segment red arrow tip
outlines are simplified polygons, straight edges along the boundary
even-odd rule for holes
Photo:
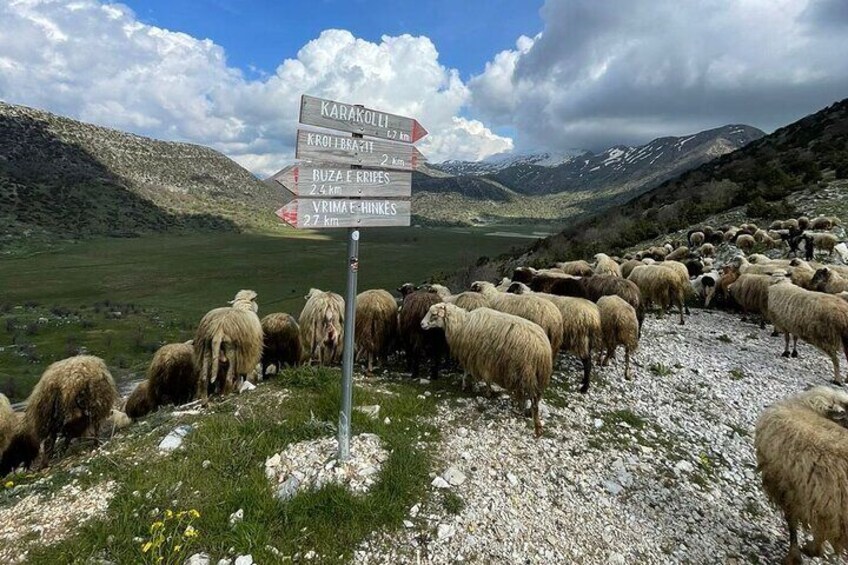
[[[415,142],[428,134],[428,131],[416,120],[413,121],[412,141]]]
[[[275,212],[276,214],[281,220],[294,227],[297,227],[297,200],[293,200]]]

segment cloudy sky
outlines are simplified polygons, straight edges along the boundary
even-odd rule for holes
[[[133,0],[119,4],[87,0],[0,0],[0,100],[42,108],[86,121],[159,138],[203,143],[221,150],[262,177],[291,161],[301,92],[369,106],[417,118],[431,133],[419,146],[431,161],[484,158],[501,152],[560,151],[582,148],[597,150],[618,143],[642,143],[663,135],[680,135],[730,123],[746,123],[769,131],[848,96],[848,1],[838,0],[400,0],[389,2],[373,0]]]

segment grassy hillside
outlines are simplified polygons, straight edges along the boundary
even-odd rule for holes
[[[742,148],[681,175],[622,205],[580,222],[559,234],[538,243],[532,250],[531,257],[541,262],[590,256],[598,251],[615,252],[640,242],[696,224],[713,215],[742,206],[749,217],[767,220],[795,213],[786,197],[801,191],[823,190],[832,181],[848,178],[848,100],[844,100],[785,127]]]
[[[146,233],[175,232],[258,230],[275,229],[279,223],[272,214],[283,193],[259,181],[245,169],[215,150],[191,144],[163,142],[75,121],[38,110],[0,102],[0,246],[7,247],[22,239],[46,240],[52,238],[103,236],[128,236]]]
[[[164,342],[190,338],[198,320],[210,308],[223,305],[242,287],[258,291],[261,315],[276,311],[299,312],[310,286],[344,293],[346,279],[344,234],[338,231],[319,233],[287,231],[289,238],[242,234],[161,235],[132,239],[100,239],[64,244],[49,252],[0,259],[0,373],[0,390],[16,400],[24,398],[47,364],[82,350],[105,357],[120,380],[143,372],[154,350]],[[536,231],[531,225],[513,228],[518,233],[494,235],[494,230],[409,228],[365,230],[362,235],[359,288],[396,288],[405,281],[421,282],[440,272],[460,270],[483,256],[494,257],[528,241],[522,235]]]

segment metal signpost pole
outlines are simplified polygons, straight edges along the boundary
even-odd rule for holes
[[[274,212],[282,221],[298,229],[329,229],[348,228],[347,281],[345,310],[341,402],[338,431],[338,457],[341,462],[350,458],[351,423],[355,337],[355,318],[360,230],[365,227],[410,226],[412,173],[425,158],[412,144],[428,134],[417,120],[355,105],[302,95],[299,123],[351,133],[353,138],[319,131],[298,130],[296,156],[298,162],[279,171],[272,178],[296,197]]]
[[[342,390],[341,409],[339,419],[338,438],[339,450],[338,457],[339,461],[347,461],[350,456],[350,447],[351,425],[353,381],[354,347],[355,317],[355,304],[357,292],[358,262],[358,254],[360,233],[358,228],[348,228],[348,240],[347,283],[345,302],[345,320],[342,377]],[[362,138],[362,134],[353,134],[353,138]]]

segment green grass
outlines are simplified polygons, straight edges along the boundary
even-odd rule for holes
[[[287,556],[314,550],[322,563],[349,559],[356,546],[374,530],[400,528],[411,506],[426,499],[432,462],[430,448],[438,438],[437,430],[422,421],[436,410],[431,397],[420,397],[418,386],[404,381],[383,385],[394,394],[380,394],[365,386],[355,387],[354,405],[381,404],[381,420],[373,420],[354,411],[352,424],[354,433],[377,433],[390,453],[376,484],[366,495],[354,495],[339,486],[328,486],[316,491],[300,493],[288,502],[277,501],[264,474],[264,461],[291,443],[332,435],[313,421],[336,422],[340,397],[339,370],[290,369],[255,393],[226,399],[197,421],[195,429],[185,438],[185,449],[164,456],[154,455],[156,443],[177,424],[174,420],[159,420],[151,435],[147,426],[134,425],[127,433],[137,435],[130,440],[121,439],[119,450],[106,462],[98,455],[88,465],[96,480],[119,479],[120,486],[105,517],[76,529],[73,536],[53,546],[32,546],[29,563],[62,563],[87,562],[96,555],[117,563],[133,563],[142,561],[141,544],[133,539],[149,539],[149,527],[166,510],[197,510],[201,515],[193,524],[200,534],[192,551],[206,551],[216,559],[250,553],[258,563],[279,562],[270,546]],[[231,528],[229,514],[244,508],[244,521]],[[444,500],[445,507],[461,511],[462,500]],[[392,423],[384,424],[382,416],[389,416]]]
[[[662,363],[654,363],[649,366],[650,371],[654,374],[658,376],[667,376],[673,373],[672,369],[666,365]]]
[[[215,234],[180,236],[154,236],[132,239],[103,239],[58,243],[54,249],[0,259],[0,348],[0,388],[14,400],[24,399],[45,366],[81,347],[104,358],[118,379],[143,370],[152,355],[149,345],[190,338],[198,321],[209,309],[225,305],[240,288],[257,290],[261,315],[281,311],[299,314],[310,286],[344,293],[346,281],[346,231],[330,230],[320,233],[289,230],[285,237],[239,234]],[[376,288],[394,289],[406,282],[422,282],[438,271],[453,272],[476,262],[479,257],[500,255],[515,246],[526,246],[533,240],[486,235],[497,232],[533,233],[539,226],[499,226],[484,228],[400,228],[363,230],[360,242],[359,289]],[[36,325],[39,317],[50,318],[46,327]],[[119,319],[109,314],[116,308],[123,313]]]

